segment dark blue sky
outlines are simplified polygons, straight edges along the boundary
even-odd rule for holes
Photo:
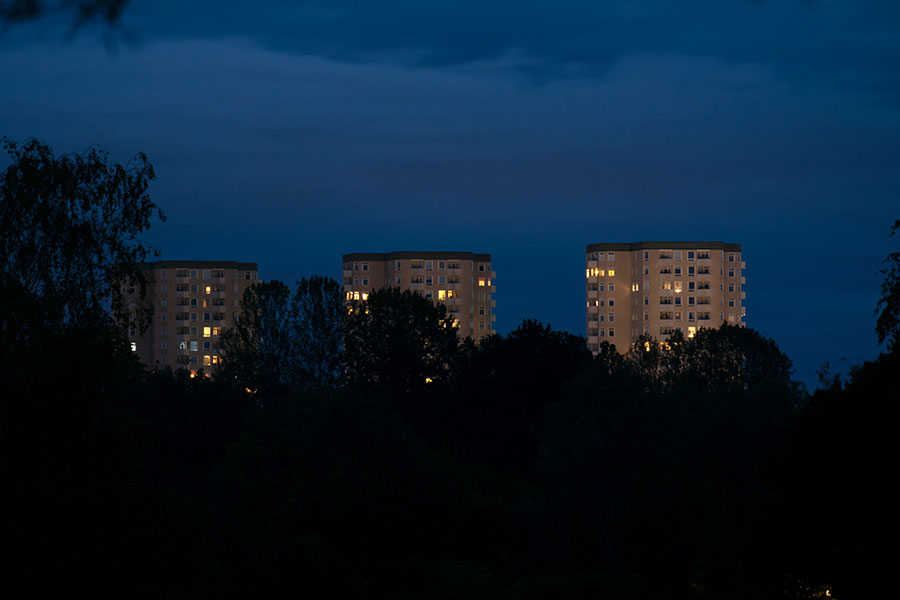
[[[900,214],[900,9],[896,2],[855,0],[521,2],[328,1],[324,2],[131,2],[117,37],[137,36],[110,54],[100,31],[86,28],[69,44],[51,21],[16,27],[0,35],[0,133],[19,140],[35,136],[63,153],[101,144],[120,162],[144,150],[158,172],[151,194],[170,218],[147,235],[166,258],[257,260],[263,277],[292,281],[314,272],[340,277],[340,254],[347,252],[428,249],[491,252],[497,273],[498,329],[505,334],[529,316],[582,335],[584,331],[583,249],[587,243],[671,239],[706,239],[743,243],[749,325],[774,338],[795,362],[799,378],[811,384],[822,361],[854,363],[876,356],[873,309],[878,297],[880,260],[892,249],[887,228]]]

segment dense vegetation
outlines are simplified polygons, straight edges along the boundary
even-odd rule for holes
[[[773,342],[748,329],[725,326],[662,345],[648,339],[623,356],[607,345],[593,358],[581,338],[527,320],[509,335],[490,337],[479,346],[458,340],[443,310],[418,295],[394,290],[372,293],[366,305],[341,303],[338,283],[315,276],[291,288],[277,281],[258,285],[245,295],[242,315],[227,338],[224,370],[214,379],[143,369],[128,350],[119,322],[98,312],[99,295],[83,294],[68,302],[75,280],[94,291],[97,277],[138,277],[127,265],[147,250],[134,240],[156,208],[144,196],[150,172],[141,158],[130,169],[107,165],[103,155],[57,159],[42,145],[9,148],[14,164],[0,175],[2,350],[0,357],[0,479],[5,589],[73,590],[159,597],[271,596],[283,590],[327,590],[328,597],[453,598],[872,598],[889,589],[894,564],[892,519],[896,501],[898,396],[895,375],[900,364],[894,320],[884,329],[892,350],[809,396],[791,380],[791,362]],[[79,262],[67,229],[43,227],[74,188],[82,191],[66,218],[83,224],[77,238],[101,260]],[[87,218],[105,201],[110,213],[124,216],[114,240],[89,235],[96,223]],[[50,172],[61,185],[44,186]]]

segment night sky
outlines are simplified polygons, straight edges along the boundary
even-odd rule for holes
[[[747,276],[747,324],[775,340],[794,361],[798,378],[813,386],[818,365],[845,366],[877,356],[873,310],[879,294],[881,259],[899,244],[887,235],[900,210],[900,8],[896,1],[828,0],[605,1],[328,1],[316,2],[132,2],[115,32],[88,26],[68,42],[64,24],[52,17],[0,33],[0,133],[20,142],[34,136],[64,154],[99,144],[119,163],[143,150],[158,172],[150,193],[169,218],[145,236],[168,259],[258,261],[261,277],[293,281],[316,272],[340,279],[341,253],[407,250],[457,250],[492,253],[496,273],[497,329],[505,334],[527,317],[584,335],[584,253],[586,243],[655,240],[711,240],[742,243]]]

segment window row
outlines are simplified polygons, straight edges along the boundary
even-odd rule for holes
[[[615,298],[598,298],[596,299],[588,300],[587,305],[589,307],[601,307],[605,306],[614,307],[615,305]]]
[[[611,269],[588,268],[586,271],[586,277],[602,277],[606,276],[613,277],[615,276],[615,270]]]
[[[219,269],[202,269],[202,278],[206,280],[213,279],[225,279],[225,270]],[[188,278],[197,279],[199,270],[195,269],[176,269],[175,274],[176,278]],[[243,271],[245,281],[256,281],[257,277],[257,273],[252,271]],[[159,272],[160,279],[167,279],[167,269],[160,269]],[[240,271],[234,269],[234,280],[240,279]]]
[[[610,338],[615,336],[615,331],[613,327],[608,329],[601,327],[597,328],[588,328],[588,337],[607,337],[607,334]]]
[[[605,322],[603,321],[614,322],[615,320],[615,313],[613,312],[606,313],[600,312],[589,312],[587,316],[587,321],[594,321]]]

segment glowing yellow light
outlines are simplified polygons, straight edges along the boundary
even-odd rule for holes
[[[608,274],[611,277],[615,276],[615,270],[613,269],[609,269]]]
[[[446,298],[446,290],[438,290],[438,299],[441,300],[445,300]]]
[[[651,348],[651,347],[650,343],[645,341],[644,346],[645,351],[649,352]]]
[[[359,300],[360,298],[360,294],[358,291],[354,291],[353,294],[353,299],[355,300]]]
[[[206,294],[210,294],[211,292],[211,286],[206,286],[205,288],[205,292]]]
[[[689,327],[688,330],[688,338],[690,339],[694,337],[696,333],[696,327]]]
[[[425,383],[428,384],[428,383],[432,383],[432,378],[428,377],[425,378]]]
[[[366,301],[368,297],[368,293],[364,292],[363,292],[361,296],[363,301]]]

